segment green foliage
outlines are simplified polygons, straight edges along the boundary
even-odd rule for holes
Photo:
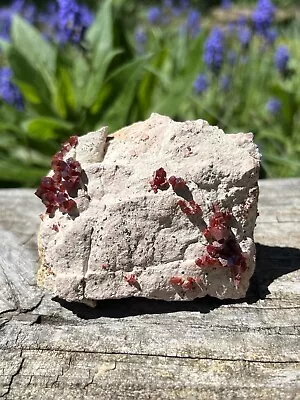
[[[81,134],[94,130],[104,125],[109,125],[111,131],[134,121],[138,114],[133,108],[139,109],[134,105],[142,74],[145,80],[154,74],[146,70],[152,56],[135,57],[134,53],[120,57],[128,44],[123,36],[123,48],[117,48],[118,38],[122,35],[112,16],[121,11],[113,8],[112,2],[108,0],[103,2],[92,25],[85,35],[84,47],[80,49],[70,46],[61,47],[46,41],[38,30],[20,17],[15,15],[12,25],[11,43],[1,42],[1,46],[14,75],[14,82],[19,88],[25,100],[25,110],[21,112],[3,103],[0,108],[0,158],[0,185],[36,185],[41,175],[45,174],[50,163],[50,157],[64,140],[74,133]]]
[[[274,50],[272,46],[263,49],[259,38],[254,39],[247,51],[243,50],[237,40],[227,38],[231,47],[240,55],[233,68],[226,63],[220,75],[209,73],[209,89],[200,95],[196,94],[193,87],[197,74],[205,71],[202,54],[208,31],[204,25],[197,38],[191,38],[190,33],[171,24],[168,28],[146,24],[148,38],[143,51],[139,51],[133,37],[131,3],[118,0],[105,0],[98,11],[94,23],[87,31],[81,47],[76,47],[68,44],[63,47],[45,40],[39,30],[18,16],[13,19],[10,43],[0,41],[5,63],[13,70],[14,82],[22,93],[25,103],[24,112],[2,102],[0,108],[0,186],[35,186],[49,168],[51,156],[65,139],[74,134],[82,134],[108,124],[111,133],[127,124],[147,118],[151,112],[159,112],[180,120],[201,118],[220,126],[227,132],[252,131],[263,155],[263,165],[265,177],[300,176],[300,141],[298,133],[300,129],[300,79],[298,71],[300,59],[299,42],[300,32],[296,25],[284,29],[282,42],[288,45],[292,57],[288,76],[283,78],[274,67]],[[267,100],[273,96],[281,101],[282,107],[278,114],[272,115],[266,108]],[[220,81],[225,75],[230,78],[230,88],[225,90],[220,87]]]

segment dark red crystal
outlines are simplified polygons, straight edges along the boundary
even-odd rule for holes
[[[200,267],[206,267],[214,265],[215,266],[219,266],[220,264],[218,259],[216,258],[211,257],[209,254],[205,254],[195,260],[196,265]]]
[[[187,277],[183,284],[182,283],[182,288],[187,290],[191,290],[195,288],[196,282],[195,278],[191,277]]]
[[[170,283],[173,285],[177,285],[179,286],[183,284],[184,280],[182,277],[178,276],[174,276],[170,278]]]
[[[130,285],[131,285],[131,286],[136,284],[137,283],[137,279],[135,275],[133,274],[131,274],[127,276],[124,276],[124,280]]]
[[[180,177],[171,176],[168,180],[172,187],[174,191],[182,189],[185,187],[186,183],[184,179]]]
[[[82,170],[80,163],[73,158],[69,158],[64,162],[64,158],[68,152],[78,144],[78,136],[72,136],[69,140],[64,143],[60,151],[59,151],[53,156],[51,164],[54,174],[50,177],[42,177],[39,187],[35,193],[42,201],[46,207],[46,213],[52,216],[58,208],[63,213],[67,212],[67,213],[71,212],[76,205],[75,201],[68,196],[80,187],[80,178]]]
[[[156,194],[158,191],[159,190],[167,190],[169,187],[169,183],[167,179],[167,175],[165,170],[161,167],[153,173],[153,176],[151,180],[150,181],[151,188]]]

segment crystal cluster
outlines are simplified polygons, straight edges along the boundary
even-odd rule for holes
[[[209,219],[208,225],[203,221],[203,228],[202,233],[208,242],[204,253],[195,260],[195,264],[202,268],[213,266],[222,267],[229,267],[232,271],[235,284],[238,285],[241,279],[241,274],[246,268],[246,259],[239,246],[230,228],[230,221],[233,215],[227,210],[221,211],[219,206],[213,205],[213,214]],[[158,189],[163,190],[168,189],[168,181],[177,195],[181,195],[179,191],[185,187],[188,188],[184,179],[171,176],[167,181],[167,173],[162,167],[154,172],[153,177],[150,181],[151,188],[157,193]],[[195,216],[202,217],[203,213],[201,207],[193,200],[180,199],[176,202],[180,207],[183,213],[189,216]],[[174,276],[170,278],[170,282],[175,285],[180,285],[186,289],[191,289],[196,281],[197,283],[197,278],[189,277],[187,282],[182,278]],[[184,193],[180,192],[183,197]]]
[[[88,134],[77,139],[71,138],[54,157],[52,163],[53,172],[43,179],[37,193],[47,207],[47,213],[43,216],[39,237],[39,251],[42,264],[39,271],[39,283],[67,301],[91,302],[96,300],[134,296],[168,300],[190,300],[208,295],[220,298],[240,298],[245,296],[255,265],[255,248],[253,233],[257,214],[258,182],[260,156],[251,134],[228,134],[202,120],[181,122],[176,122],[167,117],[154,114],[148,120],[131,125],[109,136],[106,129]],[[69,200],[72,207],[76,201],[76,213],[69,213]]]
[[[35,192],[36,196],[40,198],[46,207],[46,214],[53,216],[57,209],[63,213],[70,213],[76,206],[76,201],[70,196],[73,196],[80,185],[80,181],[82,169],[80,163],[73,158],[65,158],[71,149],[76,147],[78,143],[78,136],[72,136],[63,145],[60,151],[59,151],[53,156],[51,164],[53,172],[50,176],[46,176],[41,179],[39,187]]]

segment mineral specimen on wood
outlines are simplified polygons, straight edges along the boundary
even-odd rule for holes
[[[245,296],[255,265],[255,249],[253,234],[257,213],[258,179],[260,155],[251,133],[226,134],[220,129],[202,120],[181,122],[176,122],[165,116],[153,114],[148,120],[133,124],[108,137],[106,128],[88,134],[80,138],[72,137],[54,157],[48,178],[43,178],[36,193],[46,206],[46,213],[41,216],[42,221],[39,236],[39,248],[41,263],[39,274],[39,283],[59,297],[68,301],[87,302],[103,299],[135,296],[168,300],[189,300],[207,295],[223,298],[240,298]]]

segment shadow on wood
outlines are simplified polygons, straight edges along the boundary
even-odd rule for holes
[[[184,311],[207,313],[223,305],[244,303],[251,304],[263,299],[269,294],[268,286],[276,279],[284,275],[297,270],[300,268],[300,249],[285,247],[274,247],[257,244],[257,264],[255,272],[251,280],[247,295],[244,299],[232,300],[221,300],[207,296],[203,298],[192,301],[178,301],[168,302],[160,300],[151,300],[143,298],[130,298],[98,301],[97,305],[94,309],[82,303],[70,303],[58,298],[53,299],[82,319],[94,319],[102,317],[121,318],[132,316],[148,314],[153,314],[172,313]]]

